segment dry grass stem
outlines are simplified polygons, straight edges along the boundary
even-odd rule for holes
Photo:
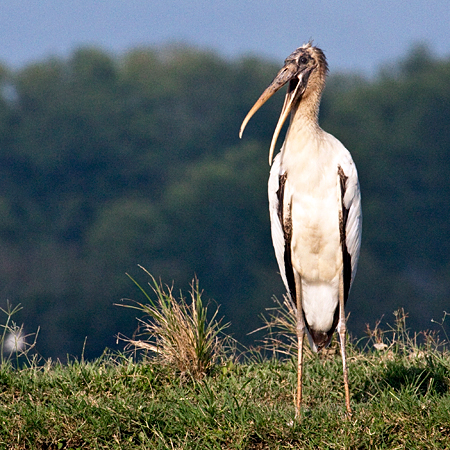
[[[267,334],[262,341],[264,347],[268,352],[279,356],[292,358],[296,357],[298,344],[296,330],[296,312],[290,300],[285,296],[283,296],[283,302],[274,297],[277,306],[267,309],[269,313],[268,317],[262,316],[264,322],[264,326],[254,331],[253,333],[263,330],[267,330]],[[312,353],[309,347],[304,346],[304,357],[311,357]]]

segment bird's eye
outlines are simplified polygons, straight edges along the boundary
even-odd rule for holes
[[[308,60],[306,57],[301,57],[299,61],[301,64],[307,64]]]

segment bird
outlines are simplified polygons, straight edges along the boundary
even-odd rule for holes
[[[356,166],[350,153],[338,139],[323,130],[318,123],[319,108],[328,70],[328,66],[324,52],[309,42],[294,50],[286,59],[284,65],[250,110],[242,123],[239,134],[240,139],[249,120],[264,103],[283,86],[288,85],[281,113],[272,138],[269,153],[270,174],[268,184],[269,207],[272,239],[279,270],[295,315],[298,348],[297,379],[297,392],[295,398],[295,415],[301,417],[303,364],[303,347],[305,333],[313,351],[317,352],[328,346],[336,329],[339,335],[342,361],[346,411],[348,415],[352,414],[345,347],[346,333],[345,305],[355,276],[360,252],[362,224],[361,195]],[[290,114],[290,122],[281,149],[273,160],[273,155],[279,133]]]

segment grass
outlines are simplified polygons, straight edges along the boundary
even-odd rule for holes
[[[134,279],[130,278],[145,296],[147,303],[134,302],[130,305],[124,305],[136,309],[145,315],[145,319],[139,319],[140,324],[138,335],[146,339],[134,339],[122,338],[127,344],[127,349],[140,350],[144,351],[146,356],[150,353],[160,365],[174,368],[184,376],[191,376],[198,380],[208,374],[211,370],[225,355],[225,350],[231,339],[222,333],[229,325],[223,325],[218,317],[218,308],[208,320],[208,307],[203,305],[198,280],[193,280],[191,287],[190,302],[180,293],[179,301],[174,297],[172,288],[157,282],[151,274],[141,267],[151,279],[151,287],[156,301]]]
[[[274,357],[280,348],[283,356],[289,356],[289,339],[283,339],[280,347],[270,332],[268,343],[274,356],[265,359],[256,350],[240,357],[225,352],[227,346],[219,346],[221,352],[195,352],[190,355],[196,361],[187,368],[173,361],[174,345],[191,346],[203,335],[203,343],[213,342],[211,350],[221,338],[222,327],[215,311],[208,321],[197,285],[193,285],[190,300],[175,300],[170,291],[153,282],[155,300],[150,299],[145,311],[150,315],[144,322],[145,340],[131,340],[151,353],[138,360],[131,354],[106,353],[95,361],[71,360],[66,364],[41,361],[27,354],[25,363],[14,366],[12,359],[6,359],[0,366],[0,449],[9,449],[336,449],[411,449],[450,448],[450,351],[435,333],[410,334],[406,327],[406,315],[401,311],[397,312],[395,326],[382,331],[379,323],[369,330],[365,341],[348,345],[348,362],[353,414],[349,419],[345,413],[341,363],[337,343],[333,343],[328,352],[319,355],[308,353],[305,362],[303,420],[296,421],[293,401],[296,383],[295,359]],[[190,339],[172,340],[167,347],[159,333],[181,331],[177,325],[167,327],[177,307],[182,311],[183,325],[191,328]],[[198,360],[209,354],[199,371]],[[286,326],[284,319],[277,325]]]
[[[33,362],[30,367],[18,370],[6,365],[0,369],[0,448],[11,449],[167,449],[218,449],[339,448],[356,449],[405,448],[409,449],[450,448],[450,406],[449,383],[450,359],[447,355],[428,350],[423,355],[412,358],[405,354],[371,352],[366,354],[352,348],[349,362],[353,416],[347,420],[345,413],[339,358],[314,358],[307,361],[305,377],[305,400],[307,405],[301,424],[294,420],[293,394],[295,386],[295,368],[292,361],[269,360],[228,364],[218,367],[200,381],[193,378],[181,382],[170,369],[148,361],[137,363],[130,357],[108,354],[93,362],[72,361],[65,365],[48,363],[41,366]]]

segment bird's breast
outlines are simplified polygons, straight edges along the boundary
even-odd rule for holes
[[[303,278],[312,281],[332,281],[342,268],[342,256],[339,225],[340,203],[337,170],[337,165],[333,153],[305,152],[297,152],[293,154],[285,153],[282,163],[287,175],[284,204],[288,205],[292,229],[291,247],[293,267],[301,274]]]

